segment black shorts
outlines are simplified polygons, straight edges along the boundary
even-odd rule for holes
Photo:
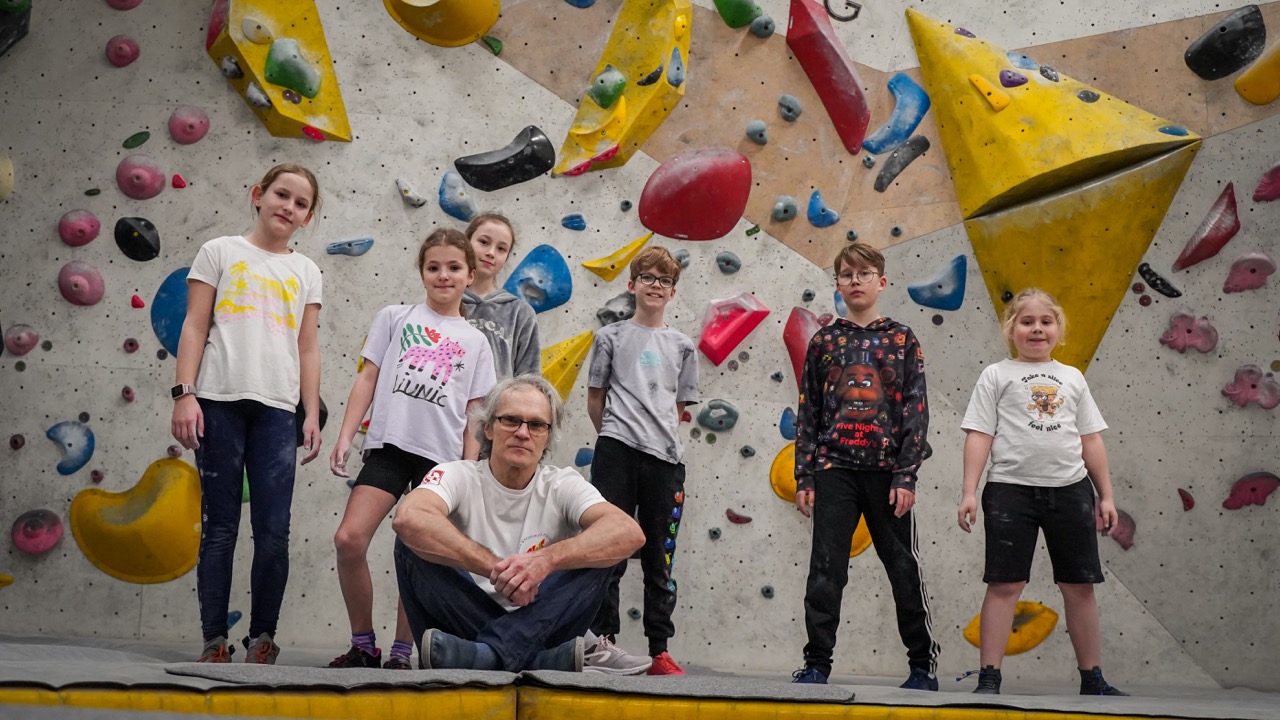
[[[416,488],[428,472],[439,463],[435,461],[401,449],[393,445],[383,445],[382,447],[369,450],[364,453],[364,463],[353,486],[368,486],[383,490],[397,498],[410,489]]]
[[[1103,579],[1098,552],[1094,493],[1091,480],[1087,477],[1066,487],[1036,487],[997,482],[986,483],[982,496],[986,542],[984,583],[1027,582],[1029,578],[1039,531],[1043,531],[1054,574],[1054,583],[1102,583]]]

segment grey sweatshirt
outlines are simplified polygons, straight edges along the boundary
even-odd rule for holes
[[[491,346],[497,379],[499,380],[525,373],[541,374],[541,351],[536,314],[528,303],[501,289],[497,290],[483,298],[469,290],[464,291],[463,308],[467,321],[487,338]]]

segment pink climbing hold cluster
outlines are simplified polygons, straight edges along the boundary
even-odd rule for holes
[[[1263,173],[1252,196],[1253,202],[1267,202],[1275,200],[1280,197],[1280,163],[1277,163]]]
[[[136,153],[123,158],[116,168],[116,179],[121,192],[132,199],[143,200],[157,196],[163,189],[167,178],[165,173],[154,159],[142,153]]]
[[[6,331],[4,338],[4,346],[7,351],[16,356],[23,356],[32,350],[40,341],[40,335],[30,326],[23,324],[15,324]]]
[[[15,521],[11,530],[11,538],[15,547],[25,554],[36,556],[46,553],[54,548],[62,538],[64,529],[63,524],[58,515],[48,509],[41,509],[24,512]]]
[[[1109,535],[1114,540],[1126,551],[1133,547],[1136,537],[1136,522],[1130,514],[1121,509],[1117,509],[1118,519],[1115,527],[1111,528]],[[1096,529],[1101,533],[1105,528],[1101,513],[1096,513]]]
[[[1267,472],[1255,472],[1240,478],[1234,483],[1228,496],[1223,502],[1223,508],[1234,510],[1250,505],[1264,505],[1269,495],[1280,486],[1280,476]]]
[[[100,301],[104,293],[104,283],[100,272],[94,267],[83,261],[75,260],[65,264],[59,274],[59,289],[65,299],[74,304],[84,306],[91,306]]]
[[[1271,373],[1265,373],[1256,365],[1249,364],[1240,367],[1236,372],[1234,380],[1222,388],[1221,393],[1242,408],[1253,402],[1267,410],[1280,406],[1280,384]]]
[[[1204,353],[1211,352],[1218,344],[1218,333],[1207,317],[1197,317],[1185,311],[1180,311],[1171,316],[1169,327],[1160,337],[1160,343],[1182,354],[1189,348]]]
[[[186,145],[195,143],[202,139],[208,132],[210,128],[210,120],[207,114],[201,108],[185,105],[177,108],[172,112],[168,122],[168,128],[171,136],[175,142]]]
[[[106,45],[105,53],[109,62],[116,67],[123,68],[137,60],[140,55],[140,47],[134,39],[125,35],[118,35],[111,38]]]
[[[70,211],[63,215],[59,222],[58,229],[59,235],[64,243],[69,246],[76,247],[86,245],[97,237],[101,228],[100,221],[91,211],[80,209]]]
[[[745,292],[733,297],[713,300],[704,315],[702,332],[699,339],[698,349],[717,366],[758,326],[769,313],[769,309],[751,293]]]
[[[1267,280],[1276,270],[1276,264],[1270,257],[1262,253],[1247,253],[1234,261],[1223,287],[1225,293],[1235,293],[1260,288],[1266,284]]]

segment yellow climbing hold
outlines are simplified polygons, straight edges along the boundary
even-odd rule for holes
[[[991,84],[988,80],[980,75],[974,74],[969,76],[969,81],[973,86],[991,106],[994,111],[999,112],[1005,109],[1011,102],[1009,95],[1000,89]]]
[[[1004,70],[1014,69],[1005,50],[982,40],[956,34],[953,27],[913,10],[905,11],[954,182],[962,216],[970,218],[1036,198],[1147,160],[1197,140],[1196,135],[1172,136],[1158,131],[1173,124],[1057,72],[1025,70],[1029,82],[1017,87],[1004,89],[1017,106],[1017,111],[992,113],[988,104],[975,102],[969,77],[995,78]]]
[[[619,101],[607,109],[601,107],[584,92],[574,121],[561,148],[553,175],[579,175],[588,171],[620,166],[626,163],[652,133],[678,105],[684,94],[684,78],[689,61],[692,11],[689,0],[625,0],[613,24],[613,30],[597,65],[589,77],[596,78],[609,64],[620,71],[628,80]]]
[[[607,282],[611,282],[625,269],[644,246],[653,236],[652,231],[607,256],[583,262],[583,266]]]
[[[1026,601],[1019,601],[1016,606],[1015,615],[1011,632],[1005,650],[1005,655],[1016,655],[1035,648],[1049,636],[1056,626],[1059,616],[1054,610],[1038,602]],[[980,647],[980,628],[981,614],[972,619],[963,632],[964,638],[975,647]]]
[[[350,142],[351,130],[318,10],[314,0],[215,0],[206,47],[209,56],[273,136]],[[275,28],[279,34],[276,42],[287,40],[296,41],[303,62],[319,73],[318,92],[314,97],[303,96],[291,89],[266,81],[266,61],[275,43],[260,44],[245,36],[243,29],[246,19],[254,26]]]
[[[542,349],[541,362],[543,376],[557,389],[562,399],[567,401],[575,383],[580,369],[589,354],[593,342],[594,332],[589,330],[583,333],[551,346]]]
[[[11,195],[15,184],[14,167],[11,159],[6,156],[0,156],[0,201],[4,201]]]
[[[1236,91],[1246,100],[1255,105],[1266,105],[1280,97],[1280,41],[1270,47],[1249,67],[1237,79],[1234,84]]]
[[[0,588],[2,588],[12,584],[14,582],[14,578],[10,575],[0,573]]]
[[[795,503],[796,485],[794,476],[795,460],[795,443],[791,442],[784,446],[775,457],[770,468],[770,484],[776,495],[787,503]],[[865,517],[860,518],[851,541],[850,557],[857,557],[872,544]]]
[[[384,0],[385,8],[394,20],[410,33],[428,43],[443,47],[459,47],[481,39],[495,23],[499,16],[500,0]]]
[[[166,582],[182,576],[195,566],[201,533],[201,493],[198,473],[192,465],[175,458],[165,458],[151,463],[135,487],[120,493],[112,493],[96,488],[83,489],[72,501],[68,515],[70,527],[80,548],[89,561],[108,575],[129,582],[146,584]]]

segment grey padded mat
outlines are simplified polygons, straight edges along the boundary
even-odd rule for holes
[[[853,704],[856,694],[848,686],[796,684],[781,681],[725,676],[704,676],[692,675],[672,677],[621,676],[587,672],[579,673],[552,671],[529,671],[520,674],[520,684],[534,684],[557,689],[570,689],[641,695],[716,699],[837,704]]]
[[[435,670],[340,669],[275,665],[179,663],[165,666],[165,671],[170,674],[194,677],[234,684],[243,688],[297,689],[302,688],[382,689],[402,687],[406,688],[433,689],[456,687],[498,687],[514,684],[516,674],[497,671]]]

